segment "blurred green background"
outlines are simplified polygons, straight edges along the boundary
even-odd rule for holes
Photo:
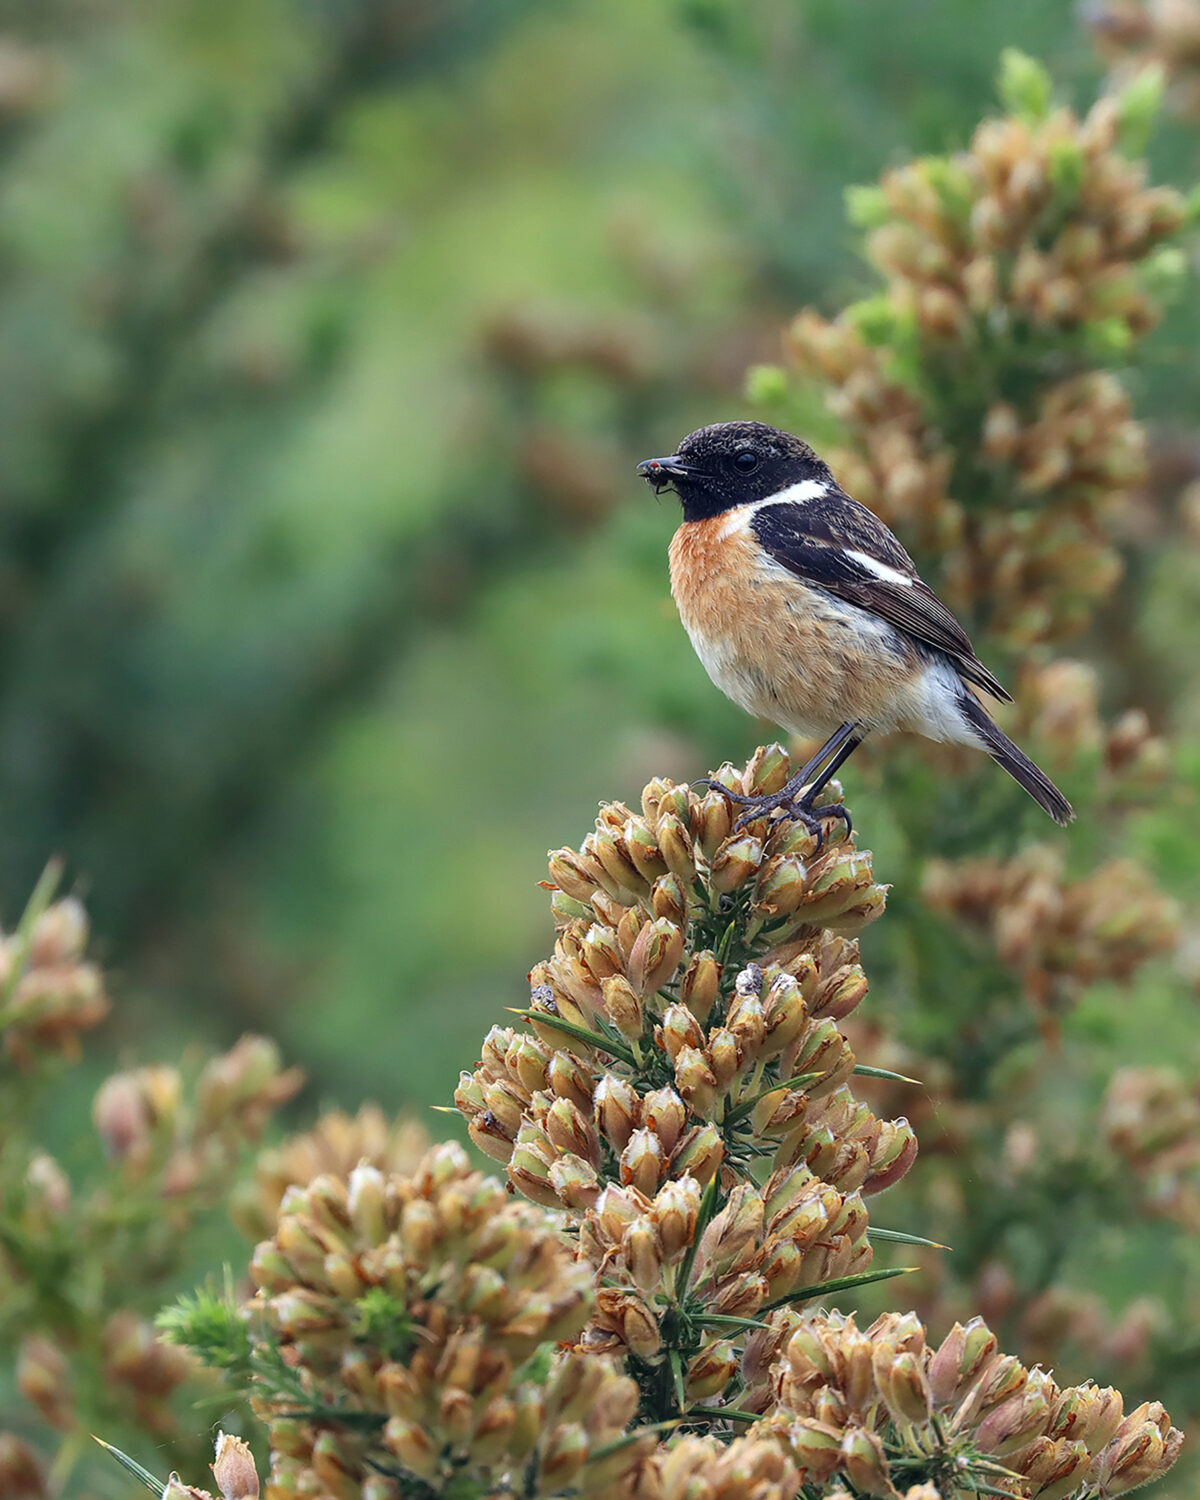
[[[674,501],[652,502],[632,468],[701,423],[746,413],[745,369],[777,355],[782,321],[804,303],[832,310],[868,283],[843,217],[842,190],[919,151],[959,147],[989,108],[998,52],[1014,44],[1046,60],[1065,94],[1087,103],[1101,75],[1070,4],[934,0],[662,0],[4,0],[0,23],[0,907],[11,921],[47,855],[59,851],[88,902],[120,1005],[105,1032],[112,1052],[139,1059],[173,1055],[185,1039],[227,1045],[246,1027],[270,1031],[312,1078],[308,1101],[376,1098],[389,1107],[445,1101],[487,1026],[521,998],[523,973],[549,946],[543,851],[583,836],[600,797],[634,796],[650,773],[691,778],[763,737],[707,683],[673,614],[665,572]],[[1139,405],[1166,428],[1192,423],[1199,380],[1178,318],[1157,335],[1158,367],[1137,386]],[[1186,185],[1200,155],[1196,128],[1174,124],[1155,143],[1156,172]],[[887,880],[887,807],[851,769],[856,819]],[[1160,639],[1177,638],[1196,572],[1164,561]],[[1150,827],[1146,841],[1192,886],[1195,866],[1178,833]],[[1159,697],[1196,719],[1164,653]]]

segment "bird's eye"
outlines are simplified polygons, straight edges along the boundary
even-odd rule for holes
[[[740,472],[749,473],[757,469],[760,462],[759,456],[751,450],[745,449],[735,453],[733,463]]]

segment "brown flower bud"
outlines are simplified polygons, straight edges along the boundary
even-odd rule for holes
[[[628,1081],[606,1073],[596,1086],[594,1097],[594,1119],[603,1136],[616,1151],[623,1151],[633,1131],[639,1122],[641,1102],[637,1092]]]
[[[55,1158],[44,1152],[36,1152],[30,1159],[25,1175],[26,1197],[26,1212],[32,1214],[40,1223],[48,1224],[62,1219],[71,1206],[71,1188],[67,1176]]]
[[[616,838],[609,829],[598,826],[594,834],[589,836],[589,843],[609,879],[618,889],[637,894],[644,892],[648,883],[633,862],[622,838]]]
[[[545,1128],[551,1142],[559,1151],[573,1153],[594,1167],[599,1166],[600,1156],[599,1141],[591,1123],[574,1103],[567,1099],[555,1098],[545,1113]]]
[[[765,1034],[762,1044],[762,1056],[771,1057],[785,1051],[801,1035],[808,1018],[808,1011],[799,982],[789,973],[780,973],[772,981],[767,993],[764,1011],[765,1021]]]
[[[841,1438],[840,1450],[842,1463],[856,1490],[862,1495],[895,1497],[896,1492],[891,1482],[881,1437],[875,1432],[856,1425],[847,1429]]]
[[[643,997],[655,994],[674,977],[682,955],[684,937],[680,928],[666,918],[657,918],[642,928],[633,946],[628,965],[629,979],[634,989]]]
[[[686,889],[696,877],[696,868],[694,850],[691,835],[683,819],[675,813],[668,813],[660,818],[656,831],[656,835],[663,858],[669,870],[681,881]]]
[[[715,864],[718,850],[729,837],[733,821],[733,811],[730,801],[719,792],[711,791],[692,809],[692,830],[695,841],[711,865]],[[731,766],[727,763],[718,770],[714,779],[722,780],[734,791],[741,779]]]
[[[933,1402],[939,1410],[957,1405],[975,1384],[997,1355],[997,1341],[982,1319],[977,1317],[965,1325],[956,1323],[933,1356],[929,1366],[928,1376]]]
[[[0,1432],[0,1493],[8,1500],[49,1500],[49,1491],[44,1482],[35,1454],[19,1437],[12,1433]]]
[[[621,1035],[628,1040],[636,1040],[641,1037],[643,1030],[642,1002],[638,992],[624,974],[610,976],[602,981],[603,1002],[606,1014]],[[649,929],[643,928],[643,936]]]
[[[897,1421],[921,1424],[928,1420],[932,1409],[931,1392],[921,1359],[917,1354],[909,1352],[892,1353],[877,1347],[874,1364],[876,1382],[890,1412]]]
[[[722,842],[713,859],[709,874],[709,884],[714,891],[723,894],[730,894],[736,890],[757,871],[762,861],[762,840],[747,834],[742,834],[728,838]]]
[[[704,1047],[705,1037],[703,1031],[691,1012],[684,1005],[672,1004],[664,1012],[660,1035],[657,1039],[670,1060],[675,1063],[684,1048],[696,1050]]]
[[[788,854],[775,854],[761,866],[755,885],[755,908],[768,916],[788,915],[796,911],[804,899],[807,868],[801,858]]]
[[[219,1432],[216,1441],[216,1454],[212,1469],[223,1500],[259,1500],[259,1482],[253,1459],[248,1444],[242,1439]]]
[[[620,1326],[622,1338],[629,1349],[641,1359],[652,1359],[661,1349],[661,1338],[657,1320],[647,1304],[639,1297],[627,1296],[622,1299],[620,1314]]]
[[[642,1102],[642,1114],[646,1126],[654,1132],[668,1155],[673,1152],[686,1124],[687,1110],[680,1096],[672,1088],[662,1088],[646,1095]]]
[[[666,1182],[660,1190],[655,1200],[654,1211],[663,1258],[670,1264],[692,1244],[701,1200],[700,1182],[692,1175],[685,1175]]]
[[[35,1406],[43,1419],[48,1425],[61,1431],[70,1431],[76,1426],[72,1385],[67,1360],[61,1349],[49,1337],[34,1334],[28,1337],[21,1343],[16,1370],[17,1386],[23,1396]]]
[[[93,1103],[93,1120],[108,1155],[116,1161],[141,1160],[149,1150],[151,1122],[148,1104],[133,1074],[123,1073],[111,1076],[102,1083]]]
[[[651,1129],[640,1129],[634,1131],[620,1158],[620,1170],[621,1180],[624,1185],[634,1187],[649,1196],[657,1191],[662,1175],[666,1168],[666,1154],[656,1134]]]
[[[550,1180],[550,1173],[553,1157],[532,1143],[518,1139],[508,1165],[508,1177],[513,1186],[525,1196],[546,1207],[558,1207],[558,1196]]]
[[[468,1119],[468,1130],[472,1142],[489,1157],[503,1165],[507,1165],[511,1158],[513,1147],[513,1141],[495,1115],[486,1109]]]
[[[567,848],[548,853],[550,879],[564,894],[580,902],[588,902],[599,885],[602,873],[599,862],[589,855],[585,855]]]
[[[1013,1452],[1034,1437],[1044,1433],[1052,1413],[1051,1388],[1055,1398],[1058,1390],[1037,1370],[1030,1372],[1022,1388],[1017,1393],[990,1410],[976,1429],[976,1439],[981,1451],[1001,1455]]]
[[[655,883],[650,895],[650,904],[655,916],[669,920],[678,928],[686,929],[688,921],[688,900],[685,888],[677,876],[672,873],[668,873],[661,876]]]
[[[573,1054],[559,1049],[553,1053],[547,1068],[546,1082],[551,1091],[558,1097],[569,1099],[583,1110],[590,1111],[593,1105],[593,1094],[595,1086],[595,1075]]]
[[[1010,1461],[1031,1485],[1038,1500],[1060,1500],[1078,1488],[1091,1461],[1091,1457],[1085,1444],[1041,1437],[1035,1440]]]
[[[624,960],[614,931],[600,923],[592,923],[580,939],[580,949],[582,960],[598,986],[604,978],[623,972]]]
[[[721,968],[711,950],[702,950],[694,955],[683,975],[680,984],[680,1000],[703,1026],[719,994]]]
[[[800,1469],[802,1478],[807,1482],[821,1483],[828,1479],[844,1461],[842,1446],[843,1432],[811,1418],[803,1418],[794,1423],[788,1431],[789,1445],[793,1456]]]
[[[578,1214],[594,1206],[601,1192],[601,1183],[595,1168],[575,1155],[567,1155],[554,1162],[550,1167],[549,1180],[561,1204]]]
[[[404,1467],[419,1475],[432,1478],[436,1471],[437,1448],[431,1435],[418,1423],[399,1416],[391,1416],[384,1429],[383,1439],[385,1447],[400,1460]]]
[[[667,871],[667,865],[660,850],[655,836],[646,820],[634,817],[627,822],[624,833],[625,847],[629,858],[644,881],[657,882]]]
[[[708,1401],[722,1392],[736,1373],[738,1366],[738,1356],[732,1343],[717,1343],[703,1350],[690,1361],[685,1372],[685,1395],[689,1403]]]
[[[715,1111],[718,1097],[718,1083],[716,1075],[701,1052],[694,1047],[684,1045],[674,1058],[676,1085],[680,1094],[687,1102],[693,1113],[703,1118],[709,1118]]]
[[[1160,1403],[1143,1403],[1124,1419],[1113,1439],[1100,1454],[1094,1465],[1093,1476],[1101,1492],[1107,1496],[1117,1496],[1139,1487],[1162,1475],[1174,1464],[1182,1442],[1182,1434],[1172,1427]]]
[[[681,1141],[671,1162],[671,1169],[676,1175],[689,1174],[702,1186],[706,1185],[719,1167],[724,1155],[724,1148],[720,1134],[714,1125],[709,1124],[688,1132]]]
[[[715,1079],[718,1092],[723,1094],[728,1091],[742,1064],[741,1052],[734,1034],[726,1027],[719,1027],[710,1033],[706,1050],[712,1075]]]
[[[789,756],[784,748],[778,743],[757,747],[748,764],[742,778],[742,791],[748,795],[764,795],[780,791],[789,778],[792,769]]]

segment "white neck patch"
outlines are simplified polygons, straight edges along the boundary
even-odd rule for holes
[[[807,479],[791,485],[767,497],[738,507],[731,511],[719,534],[720,539],[726,538],[749,524],[755,513],[764,507],[786,503],[801,503],[822,497],[829,492],[830,486],[825,480]]]

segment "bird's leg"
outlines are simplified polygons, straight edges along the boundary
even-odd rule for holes
[[[848,722],[840,726],[808,762],[797,771],[779,791],[755,797],[731,791],[719,782],[708,780],[703,784],[719,791],[744,810],[734,827],[736,832],[762,815],[778,812],[782,818],[801,821],[820,838],[820,819],[812,813],[812,804],[828,782],[865,736],[856,723]],[[850,831],[851,817],[844,807],[836,805],[822,810],[822,815],[841,816]]]

